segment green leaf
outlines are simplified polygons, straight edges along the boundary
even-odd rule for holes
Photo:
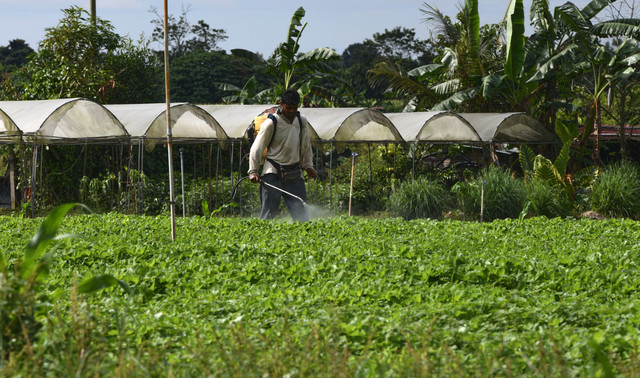
[[[582,9],[581,12],[585,18],[590,20],[597,15],[606,7],[612,2],[609,0],[593,0]]]
[[[465,101],[470,99],[479,93],[479,88],[470,88],[465,90],[457,92],[448,98],[435,105],[431,109],[431,111],[445,110],[449,110],[453,109],[458,105]]]
[[[603,375],[601,376],[608,378],[612,378],[616,376],[616,375],[609,359],[608,355],[597,341],[593,339],[587,341],[592,350],[596,361],[600,365],[603,370]]]
[[[293,14],[291,19],[287,37],[286,42],[287,46],[293,46],[296,44],[301,32],[296,28],[302,25],[301,19],[305,16],[305,11],[303,7],[299,7]]]
[[[630,20],[622,20],[610,21],[599,23],[593,26],[592,31],[597,35],[604,38],[611,37],[625,36],[629,38],[640,39],[640,25],[636,24],[638,20],[632,19]]]
[[[407,74],[412,77],[415,77],[419,79],[425,79],[428,75],[443,69],[446,67],[442,64],[434,63],[420,66],[408,71]]]
[[[576,138],[579,134],[579,130],[577,124],[573,123],[567,124],[559,120],[556,123],[555,131],[558,136],[563,144],[563,146],[566,142],[571,141]]]
[[[537,155],[534,161],[534,176],[535,178],[544,180],[555,186],[563,184],[561,177],[557,170],[553,164],[550,160],[541,155]]]
[[[567,46],[560,52],[556,54],[539,66],[535,73],[527,80],[527,84],[536,81],[543,80],[549,77],[552,77],[558,73],[558,67],[562,67],[562,63],[567,61],[571,61],[576,52],[577,52],[581,49],[577,44],[573,43]]]
[[[506,76],[498,74],[492,74],[482,78],[481,90],[483,97],[488,99],[493,97],[494,89],[499,88]]]
[[[527,145],[522,145],[520,149],[519,160],[522,168],[525,174],[531,174],[534,172],[534,168],[533,163],[534,163],[535,155],[534,151]]]
[[[554,162],[554,165],[557,171],[562,175],[566,172],[566,168],[570,157],[570,151],[572,142],[573,141],[569,140],[565,142],[558,156]]]
[[[511,0],[507,14],[507,58],[505,64],[505,73],[512,81],[517,82],[521,74],[525,55],[524,45],[525,43],[524,8],[522,0]]]
[[[480,48],[480,21],[478,9],[478,0],[465,0],[465,8],[467,12],[469,20],[469,41],[472,48],[472,52],[477,54]]]
[[[297,64],[306,68],[316,63],[321,62],[334,61],[339,60],[340,56],[335,50],[328,48],[316,48],[304,54],[297,60]]]
[[[52,210],[45,219],[35,234],[29,242],[26,247],[25,257],[21,265],[20,274],[23,279],[32,274],[35,269],[35,261],[40,258],[51,241],[72,236],[68,235],[57,236],[63,217],[72,209],[77,206],[81,206],[90,211],[85,205],[74,203],[67,203],[59,206]]]
[[[109,274],[99,274],[84,280],[78,285],[78,293],[90,293],[105,289],[115,285],[121,286],[126,293],[131,294],[131,289],[124,281],[117,279],[113,276]]]

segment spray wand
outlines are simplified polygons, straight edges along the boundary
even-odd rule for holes
[[[307,204],[302,198],[278,187],[267,182],[260,180],[261,183],[267,186],[277,190],[296,199],[300,200],[305,207]],[[237,181],[232,191],[232,199],[235,199],[236,192],[239,185],[242,181],[249,178],[249,176],[246,176]]]

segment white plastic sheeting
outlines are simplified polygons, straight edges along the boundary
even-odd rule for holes
[[[467,121],[474,130],[476,130],[483,142],[488,143],[555,143],[555,139],[552,133],[547,130],[542,123],[531,117],[523,113],[459,113],[458,115]]]
[[[9,142],[15,143],[20,141],[20,131],[14,121],[0,108],[0,141]]]
[[[300,108],[300,113],[305,116],[318,135],[318,140],[323,142],[350,143],[377,142],[403,142],[402,137],[392,122],[382,113],[378,111],[366,108]]]
[[[241,139],[245,137],[245,132],[247,128],[253,121],[255,117],[263,113],[268,109],[272,108],[276,105],[261,105],[197,105],[206,111],[222,125],[227,134],[230,139]]]
[[[441,112],[390,113],[384,113],[396,126],[401,133],[403,138],[406,142],[419,143],[419,142],[438,143],[444,143],[461,142],[472,143],[481,142],[481,139],[476,130],[465,120],[454,113],[441,111]]]
[[[310,137],[314,143],[333,142],[339,147],[349,143],[473,143],[477,144],[498,143],[555,143],[555,137],[540,122],[523,113],[466,113],[440,112],[384,113],[369,108],[299,108],[301,114],[307,118],[311,126]],[[149,147],[166,140],[166,104],[147,104],[103,105],[84,99],[69,99],[32,101],[0,101],[0,142],[13,143],[21,138],[27,142],[40,143],[98,143],[142,141]],[[275,105],[196,105],[180,103],[171,106],[172,137],[174,141],[194,143],[212,141],[238,140],[244,138],[246,129],[256,117]]]
[[[277,107],[276,105],[197,105],[206,111],[223,125],[230,139],[242,139],[246,137],[245,133],[247,128],[249,127],[257,116],[263,115],[266,111],[271,110]],[[310,122],[311,127],[309,131],[310,138],[313,143],[319,141],[318,135]]]
[[[77,98],[70,99],[41,100],[29,101],[0,101],[0,111],[3,115],[3,126],[7,133],[19,133],[25,141],[36,143],[71,143],[124,141],[128,140],[129,135],[119,120],[103,106],[88,100]]]
[[[164,141],[167,137],[166,115],[167,107],[165,103],[153,103],[149,104],[139,104],[105,105],[122,123],[132,138],[144,140],[146,144],[153,145],[159,141]],[[219,123],[203,109],[191,104],[182,103],[170,105],[172,137],[175,142],[185,141],[196,142],[200,141],[227,140],[227,134]]]
[[[451,143],[555,143],[555,137],[537,120],[523,113],[464,113],[442,112],[417,112],[413,113],[384,113],[393,122],[401,133],[404,140],[408,142]]]

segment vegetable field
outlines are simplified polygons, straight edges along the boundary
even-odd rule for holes
[[[51,242],[47,249],[48,273],[31,299],[38,327],[23,348],[11,350],[4,340],[2,366],[6,374],[44,375],[229,376],[291,376],[328,375],[332,376],[567,375],[639,375],[638,349],[640,317],[640,222],[616,219],[602,221],[536,218],[485,223],[449,221],[346,218],[319,219],[305,224],[250,219],[192,218],[178,219],[178,241],[171,242],[169,217],[140,217],[112,214],[104,215],[67,215],[61,222],[60,233],[78,236]],[[0,221],[1,243],[7,262],[3,277],[9,277],[42,220],[24,220],[6,217]],[[11,289],[4,279],[2,306],[7,313],[7,292]],[[113,277],[123,284],[107,285],[110,281],[90,278]]]

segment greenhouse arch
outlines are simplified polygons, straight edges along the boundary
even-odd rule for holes
[[[325,143],[341,152],[349,144],[418,144],[462,144],[479,145],[483,148],[488,145],[525,143],[534,144],[556,143],[556,137],[534,118],[523,113],[464,113],[442,112],[388,113],[368,108],[299,108],[300,113],[309,120],[311,141],[318,149]],[[26,101],[0,101],[0,143],[9,144],[25,143],[34,146],[31,166],[36,167],[38,147],[53,144],[62,145],[113,144],[132,147],[137,144],[140,157],[145,146],[147,150],[158,144],[167,144],[166,104],[124,104],[104,105],[82,98],[65,99]],[[216,105],[176,103],[170,106],[172,138],[176,143],[193,144],[209,144],[210,161],[214,142],[218,145],[217,153],[219,158],[221,149],[230,150],[231,171],[242,177],[241,166],[246,157],[242,147],[247,127],[260,115],[276,105]],[[36,182],[36,169],[31,169],[32,183]],[[140,170],[144,162],[139,157]],[[216,160],[216,176],[218,167]]]

